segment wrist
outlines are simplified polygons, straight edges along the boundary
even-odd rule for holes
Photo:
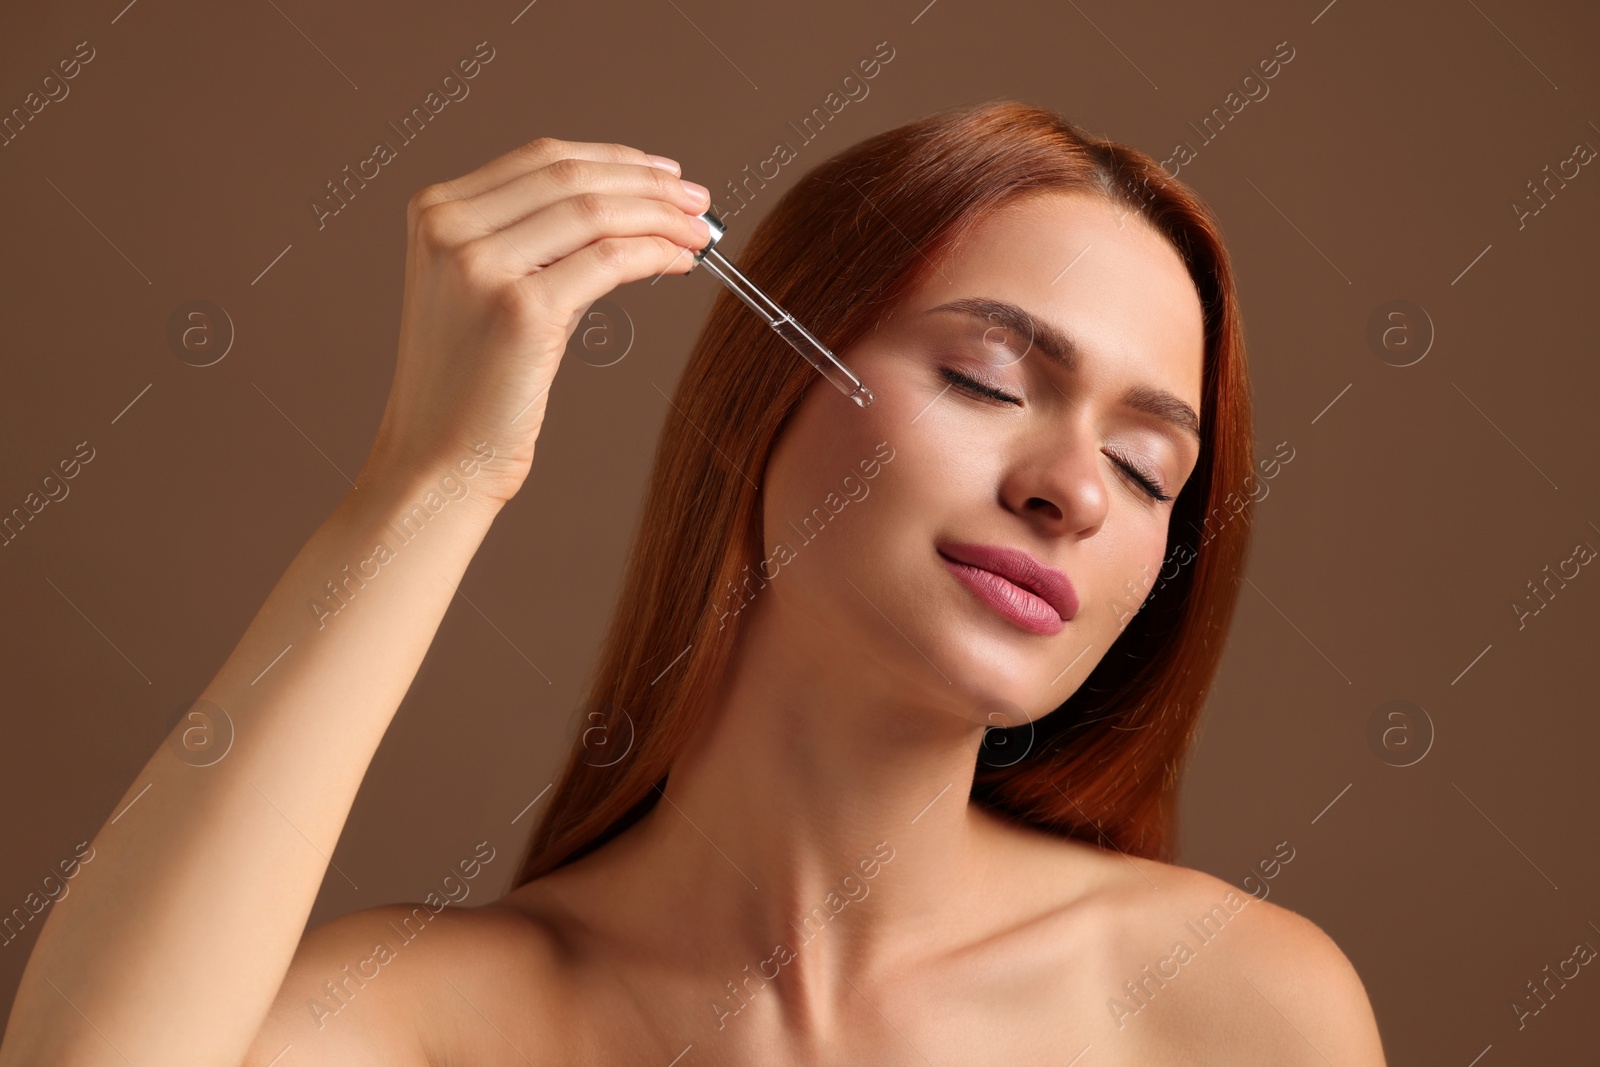
[[[470,514],[490,522],[506,502],[488,490],[489,478],[485,477],[485,463],[493,454],[493,447],[481,442],[477,449],[464,450],[454,461],[442,460],[425,464],[405,465],[387,464],[370,459],[357,477],[355,486],[347,496],[351,501],[365,507],[374,507],[387,514],[416,512],[417,516],[441,514],[446,511]]]

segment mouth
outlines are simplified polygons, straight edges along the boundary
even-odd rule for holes
[[[1043,563],[1024,551],[999,546],[950,543],[936,545],[936,551],[952,574],[981,600],[1020,627],[1034,633],[1048,635],[1059,632],[1078,612],[1078,599],[1065,573]]]

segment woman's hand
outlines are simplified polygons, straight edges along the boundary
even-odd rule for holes
[[[407,211],[408,238],[399,348],[395,376],[365,474],[407,477],[452,465],[487,440],[495,452],[473,483],[502,504],[517,492],[527,476],[550,388],[568,340],[591,303],[620,284],[666,273],[687,273],[695,264],[692,254],[710,241],[708,225],[696,216],[709,207],[709,193],[679,180],[677,164],[623,145],[537,138],[463,177],[427,187],[411,197]]]

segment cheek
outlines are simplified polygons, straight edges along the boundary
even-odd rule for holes
[[[875,401],[866,408],[857,407],[818,375],[793,416],[779,445],[793,491],[785,494],[791,505],[809,504],[836,485],[841,477],[852,472],[861,481],[875,481],[874,471],[898,466],[898,480],[912,478],[911,467],[944,466],[949,459],[944,455],[954,438],[947,423],[949,396],[928,405],[941,391],[928,374],[923,360],[904,349],[871,345],[856,348],[839,356],[873,389]]]
[[[849,574],[862,565],[852,557],[871,552],[872,513],[884,511],[884,489],[902,458],[895,414],[880,398],[867,408],[856,407],[820,376],[786,426],[767,467],[763,487],[764,551],[770,556],[786,550],[793,558],[785,568],[797,577],[805,575],[805,585],[839,583],[848,593],[849,587],[828,572],[844,569]]]
[[[1106,543],[1114,552],[1113,557],[1107,560],[1101,573],[1105,591],[1103,597],[1106,609],[1103,619],[1119,634],[1142,608],[1151,591],[1159,580],[1165,552],[1165,524],[1160,524],[1160,537],[1146,534],[1127,541],[1119,548],[1111,538]]]
[[[820,505],[829,493],[858,496],[876,481],[879,454],[888,454],[895,448],[896,420],[878,401],[863,410],[842,396],[833,385],[820,379],[807,394],[786,426],[767,466],[764,490],[767,521],[781,531],[787,520],[795,520]]]
[[[876,605],[899,619],[902,598],[925,596],[929,574],[910,565],[933,543],[938,517],[949,510],[950,479],[928,457],[934,412],[918,420],[907,389],[878,373],[871,382],[877,399],[867,408],[857,408],[824,380],[808,393],[788,425],[767,467],[763,498],[763,551],[769,559],[788,558],[781,568],[786,585],[777,600],[788,601],[805,616],[853,626],[878,619]]]

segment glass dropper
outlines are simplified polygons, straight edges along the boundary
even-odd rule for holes
[[[693,254],[696,262],[703,265],[804,357],[828,380],[861,408],[870,405],[874,398],[872,392],[830,350],[780,306],[755,285],[714,247],[726,232],[726,225],[709,210],[699,215],[710,226],[711,238],[706,247]]]

